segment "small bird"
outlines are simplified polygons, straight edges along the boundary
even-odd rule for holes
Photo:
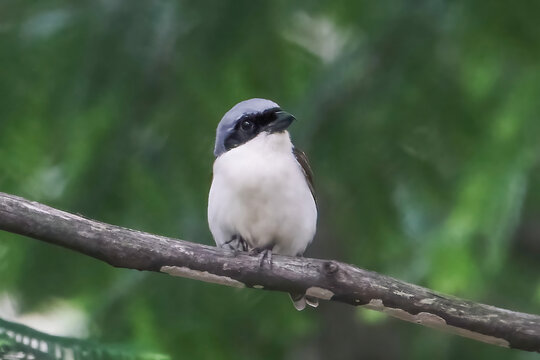
[[[292,115],[282,110],[277,103],[264,99],[255,98],[239,102],[225,114],[218,125],[214,153],[216,158],[213,167],[213,179],[209,194],[208,209],[208,220],[210,229],[216,243],[220,247],[238,251],[248,251],[252,254],[258,254],[261,267],[266,257],[271,266],[271,253],[301,257],[315,235],[317,219],[317,207],[313,189],[312,172],[305,154],[294,147],[287,129],[295,119]],[[303,310],[307,304],[316,307],[318,303],[316,298],[307,297],[303,294],[291,294],[291,298],[297,310]]]

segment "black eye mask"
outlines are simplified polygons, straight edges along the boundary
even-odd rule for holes
[[[260,132],[264,130],[267,125],[276,120],[276,112],[281,110],[278,108],[273,108],[263,111],[265,112],[254,114],[248,114],[241,117],[236,123],[234,129],[229,136],[225,139],[224,146],[227,151],[238,146],[243,144],[257,136]]]

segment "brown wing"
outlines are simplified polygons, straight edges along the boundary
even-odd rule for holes
[[[302,169],[307,183],[309,187],[314,200],[317,204],[317,201],[314,190],[313,181],[313,175],[312,170],[309,164],[308,159],[305,153],[300,150],[296,149],[298,148],[293,147],[293,153],[297,161],[300,165]]]

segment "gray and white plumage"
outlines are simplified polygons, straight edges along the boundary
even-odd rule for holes
[[[225,114],[218,125],[214,153],[216,157],[213,169],[213,179],[209,195],[208,212],[209,227],[218,246],[241,250],[262,249],[266,249],[278,254],[294,256],[302,255],[316,233],[317,209],[311,182],[311,172],[305,155],[294,148],[287,130],[294,117],[280,109],[279,105],[269,100],[261,99],[251,99],[239,103]],[[304,308],[306,299],[296,295],[295,301],[297,308]]]

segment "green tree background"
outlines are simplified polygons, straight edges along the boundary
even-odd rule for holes
[[[213,245],[206,221],[207,194],[211,178],[214,130],[223,113],[239,101],[256,96],[273,99],[299,119],[290,130],[296,144],[308,153],[314,170],[320,209],[319,234],[306,255],[340,260],[452,294],[511,309],[540,313],[540,140],[540,3],[445,1],[221,1],[155,0],[139,2],[125,0],[81,1],[52,0],[33,2],[2,0],[0,8],[0,191],[16,194],[109,223]],[[106,343],[126,343],[170,355],[175,359],[294,359],[466,359],[532,359],[535,355],[490,346],[338,304],[324,303],[316,310],[296,312],[284,294],[232,289],[158,274],[117,269],[73,252],[10,234],[0,233],[0,293],[15,299],[20,312],[45,312],[55,298],[83,310],[86,333],[92,339]]]

